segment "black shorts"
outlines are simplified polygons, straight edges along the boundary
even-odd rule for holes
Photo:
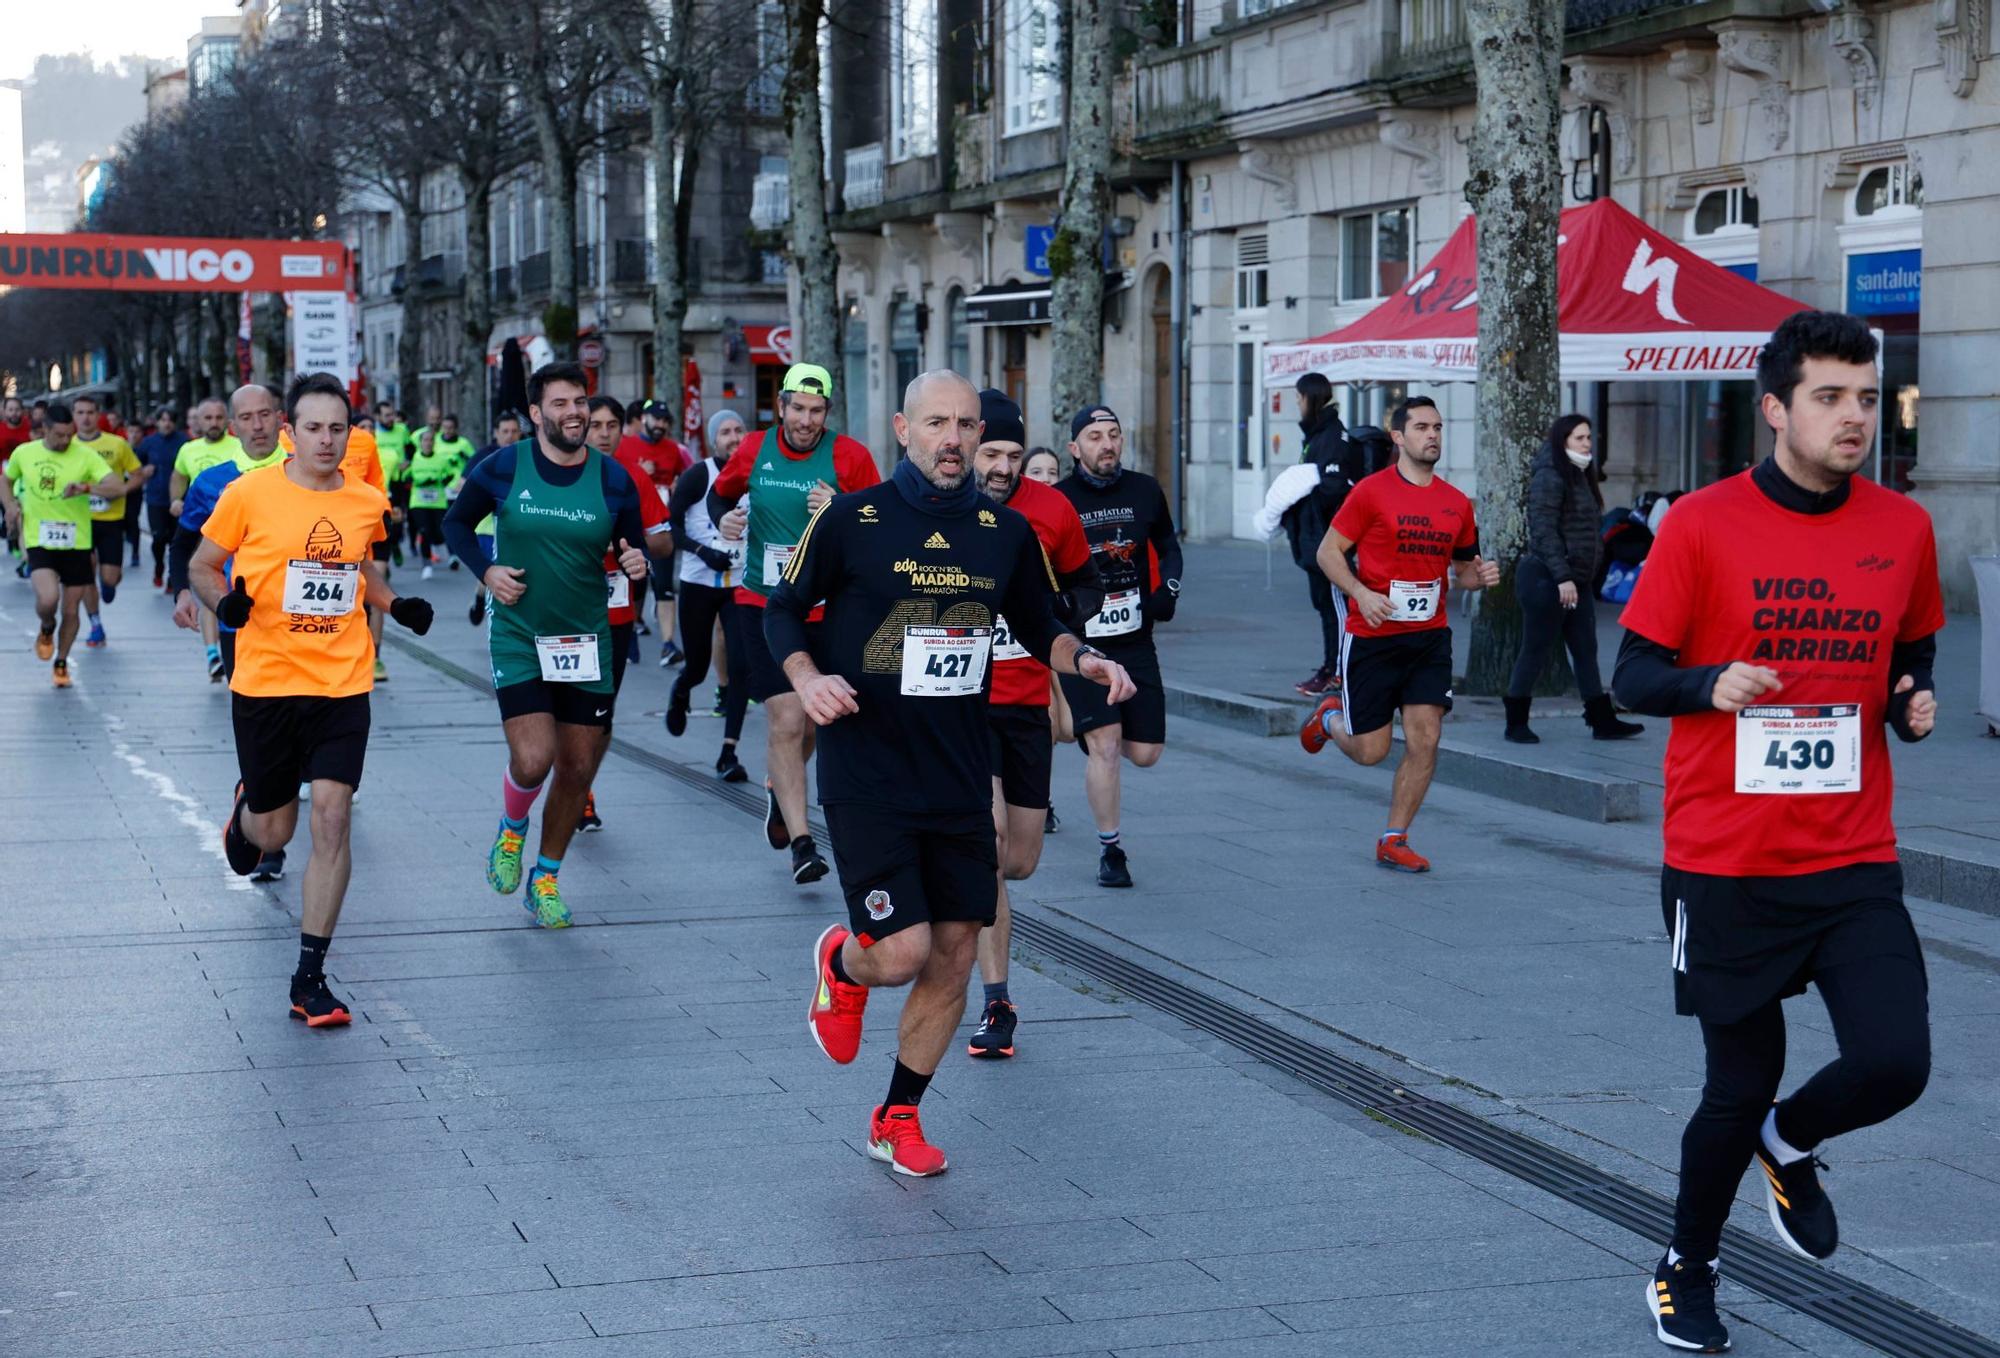
[[[998,858],[991,809],[965,813],[902,812],[861,803],[835,803],[824,806],[838,875],[848,906],[851,930],[864,946],[919,923],[964,922],[990,926],[996,918]]]
[[[1922,970],[1922,951],[1903,900],[1903,875],[1898,863],[1862,863],[1796,877],[1727,877],[1662,868],[1661,898],[1673,969],[1676,1012],[1717,1024],[1735,1023],[1775,1000],[1800,994],[1818,971],[1843,963],[1887,957],[1911,959]]]
[[[260,815],[283,807],[297,799],[301,783],[325,779],[359,789],[370,726],[370,695],[363,693],[337,698],[310,696],[254,697],[232,693],[232,716],[239,767],[247,809]]]
[[[1145,744],[1163,744],[1166,739],[1166,704],[1162,674],[1155,648],[1149,638],[1136,643],[1097,645],[1113,660],[1126,668],[1137,689],[1136,695],[1115,707],[1106,701],[1109,690],[1096,682],[1073,675],[1057,676],[1071,710],[1073,727],[1078,736],[1113,723],[1122,726],[1121,739]]]
[[[123,565],[126,538],[126,522],[122,519],[111,521],[94,521],[92,526],[93,538],[93,550],[102,564]]]
[[[994,705],[988,708],[992,775],[1000,782],[1003,803],[1011,806],[1042,810],[1048,809],[1052,776],[1053,744],[1051,720],[1046,706]]]
[[[29,546],[26,550],[26,562],[31,572],[47,569],[55,572],[60,584],[65,587],[81,587],[93,584],[96,579],[92,551],[81,549],[53,549]]]
[[[611,637],[610,642],[612,686],[614,699],[622,686],[622,682],[629,660],[637,623],[615,623],[610,626]]]
[[[148,535],[160,543],[171,543],[177,528],[177,524],[167,504],[155,504],[148,502],[146,507]]]
[[[1447,626],[1415,632],[1373,637],[1341,634],[1340,671],[1343,722],[1349,735],[1365,734],[1388,726],[1399,709],[1409,705],[1436,706],[1448,712],[1453,706],[1451,633]]]
[[[651,585],[653,596],[656,600],[673,600],[676,596],[676,586],[672,557],[657,559],[651,563]]]
[[[385,537],[380,541],[371,544],[371,559],[378,561],[390,561],[397,543],[399,530],[390,513],[384,512],[383,519]]]
[[[616,693],[582,692],[576,684],[553,683],[537,678],[496,689],[496,693],[503,721],[524,715],[548,713],[560,724],[608,728],[612,725]]]
[[[761,606],[743,606],[749,625],[743,628],[743,642],[748,661],[747,690],[750,699],[761,703],[770,701],[773,697],[792,694],[793,688],[778,659],[772,654],[764,630],[765,612]],[[809,623],[806,627],[809,650],[817,655],[821,623]],[[732,682],[738,681],[738,676],[732,674]]]

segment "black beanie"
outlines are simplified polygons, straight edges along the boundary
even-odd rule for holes
[[[982,443],[1010,442],[1026,446],[1025,428],[1020,407],[1000,390],[988,388],[980,392],[981,412],[984,428],[980,438]]]

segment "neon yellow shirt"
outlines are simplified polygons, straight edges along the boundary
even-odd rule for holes
[[[97,451],[113,472],[128,476],[142,465],[127,440],[117,435],[101,431],[94,440],[85,440],[79,435],[71,441]],[[88,498],[94,522],[118,522],[123,520],[126,497],[104,498],[93,495]]]
[[[235,457],[242,451],[240,442],[233,435],[225,434],[220,440],[193,439],[184,445],[177,455],[172,474],[184,477],[189,483],[204,470]]]
[[[21,504],[23,545],[54,550],[88,550],[93,547],[92,520],[88,494],[62,495],[64,487],[79,483],[93,485],[112,474],[112,469],[95,449],[73,438],[60,453],[37,440],[17,448],[8,462],[6,473]]]

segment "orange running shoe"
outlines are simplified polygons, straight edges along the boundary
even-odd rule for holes
[[[66,660],[56,660],[52,666],[52,684],[55,689],[66,689],[72,687],[72,683]]]
[[[35,656],[39,661],[48,662],[54,655],[54,628],[48,628],[38,632],[34,645]]]
[[[834,977],[830,964],[834,951],[842,946],[850,932],[840,925],[830,925],[819,937],[814,949],[816,981],[808,1012],[808,1028],[816,1043],[829,1058],[839,1064],[851,1063],[858,1053],[868,992],[867,987],[842,982]]]
[[[868,1151],[871,1158],[888,1163],[895,1172],[914,1177],[928,1177],[945,1171],[948,1167],[946,1155],[925,1140],[917,1107],[913,1105],[877,1106],[871,1115]]]
[[[1324,694],[1310,716],[1301,727],[1299,733],[1300,741],[1307,754],[1318,754],[1330,741],[1325,722],[1329,716],[1338,719],[1342,711],[1342,694],[1337,688]]]
[[[1407,835],[1399,833],[1385,837],[1378,842],[1375,861],[1381,866],[1402,872],[1421,873],[1429,871],[1431,866],[1428,860],[1408,848]]]

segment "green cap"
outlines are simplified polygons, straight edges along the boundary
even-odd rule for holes
[[[808,363],[795,363],[787,369],[781,388],[781,392],[814,394],[830,398],[832,391],[832,379],[827,369],[819,365]]]

